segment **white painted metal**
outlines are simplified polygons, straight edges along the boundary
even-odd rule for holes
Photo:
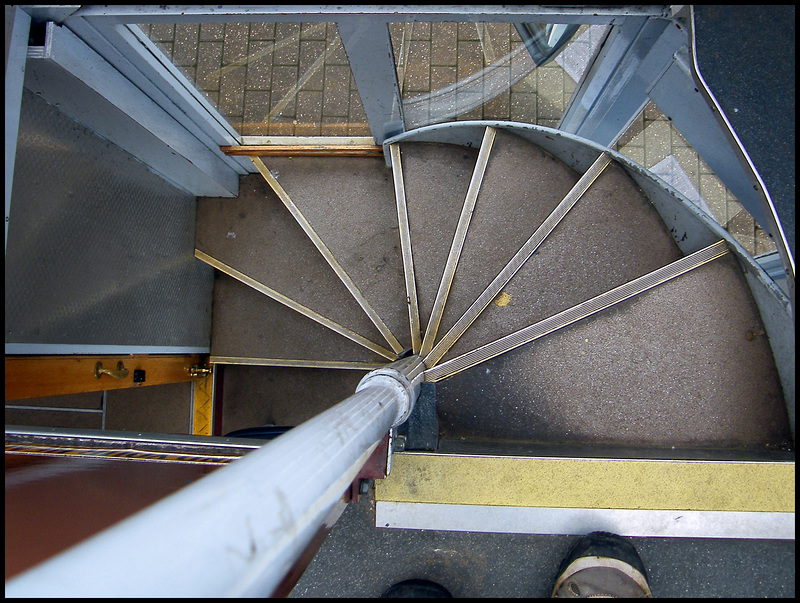
[[[415,503],[376,501],[376,527],[383,528],[497,533],[582,535],[597,531],[611,532],[622,536],[639,537],[760,539],[780,539],[793,540],[795,536],[795,513],[664,510],[597,509],[520,507]]]
[[[80,344],[15,343],[5,343],[5,355],[38,355],[89,354],[208,354],[211,348],[207,346],[140,346]]]
[[[147,165],[155,172],[181,189],[198,196],[235,196],[238,192],[238,174],[216,148],[216,154],[209,145],[202,143],[112,66],[69,30],[48,23],[44,47],[33,47],[29,56],[24,85],[74,119],[120,147]]]
[[[121,597],[172,597],[269,596],[284,578],[383,437],[417,399],[423,366],[419,357],[409,357],[366,377],[355,394],[322,414],[126,520],[6,582],[6,597]]]
[[[29,15],[18,7],[7,5],[5,9],[6,33],[5,98],[5,247],[7,247],[13,177],[24,78],[30,21]]]

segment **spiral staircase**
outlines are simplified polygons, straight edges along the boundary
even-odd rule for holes
[[[276,378],[306,368],[300,389],[311,397],[338,373],[359,375],[408,353],[424,359],[426,381],[434,384],[441,449],[504,450],[560,446],[582,449],[709,450],[724,454],[791,449],[792,435],[783,399],[793,397],[791,316],[784,298],[733,240],[686,200],[637,165],[610,151],[548,128],[501,122],[459,122],[420,129],[386,141],[386,158],[254,157],[259,173],[244,178],[238,199],[204,198],[198,204],[196,256],[220,271],[215,284],[211,362],[272,367]]]

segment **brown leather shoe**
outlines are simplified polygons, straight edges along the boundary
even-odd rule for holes
[[[600,597],[651,598],[652,594],[649,587],[645,568],[635,548],[627,541],[617,535],[601,532],[594,532],[580,539],[561,564],[552,594],[553,598],[579,598]]]

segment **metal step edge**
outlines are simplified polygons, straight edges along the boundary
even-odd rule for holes
[[[795,462],[700,461],[602,458],[510,457],[424,453],[395,453],[390,476],[376,484],[376,527],[546,534],[577,534],[601,530],[632,536],[755,538],[794,539],[795,487]]]

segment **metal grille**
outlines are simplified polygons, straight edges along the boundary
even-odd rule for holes
[[[5,344],[59,345],[76,346],[71,352],[79,353],[93,346],[209,347],[210,335],[213,270],[194,259],[195,199],[158,177],[131,156],[74,121],[26,90],[23,97],[12,195],[5,271]]]

